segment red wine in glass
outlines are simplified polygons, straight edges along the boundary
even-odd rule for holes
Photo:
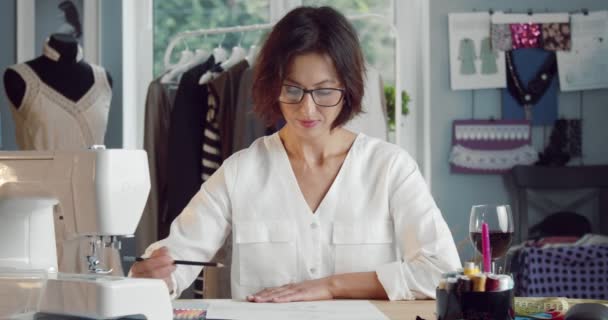
[[[505,255],[509,248],[512,241],[513,236],[513,232],[490,231],[489,233],[491,253],[491,257],[493,260],[501,257]],[[476,249],[482,254],[482,237],[481,232],[470,232],[471,241],[475,244]]]

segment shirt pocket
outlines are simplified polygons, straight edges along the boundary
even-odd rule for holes
[[[239,260],[239,284],[243,286],[260,287],[272,287],[284,285],[293,282],[297,273],[295,233],[293,224],[287,221],[275,221],[271,222],[250,222],[240,223],[235,226],[235,239]]]
[[[338,274],[342,273],[374,271],[380,265],[392,262],[396,260],[394,241],[394,230],[392,221],[380,221],[364,223],[340,222],[334,223],[333,228],[332,240],[335,252],[334,273]]]

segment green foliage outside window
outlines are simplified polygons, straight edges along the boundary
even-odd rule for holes
[[[158,77],[164,70],[164,54],[171,38],[180,32],[193,30],[265,23],[269,23],[269,0],[154,0],[154,75]],[[242,47],[247,48],[253,44],[256,44],[261,37],[262,31],[257,32],[233,33],[197,38],[187,39],[173,50],[172,62],[178,61],[180,51],[187,49],[194,51],[199,48],[211,50],[220,44],[230,53],[234,46],[240,43]]]
[[[387,114],[389,122],[389,129],[394,130],[395,128],[395,87],[387,84],[384,88],[385,99],[386,99]],[[408,105],[410,101],[410,97],[404,89],[401,93],[401,115],[408,115],[409,111]]]

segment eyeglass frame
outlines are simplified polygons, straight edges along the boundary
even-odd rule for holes
[[[343,101],[345,94],[346,90],[343,88],[324,88],[306,89],[298,86],[287,84],[283,84],[282,83],[281,88],[286,86],[289,87],[301,89],[303,93],[299,101],[295,102],[285,102],[280,100],[280,94],[278,99],[280,103],[291,104],[298,104],[302,102],[306,94],[310,94],[311,98],[316,105],[320,107],[329,108],[334,107],[341,103]],[[336,104],[332,105],[322,105],[317,103],[314,97],[313,92],[318,90],[333,90],[342,92],[340,98]]]

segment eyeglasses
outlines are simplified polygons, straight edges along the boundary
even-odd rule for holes
[[[304,89],[296,86],[288,85],[283,85],[279,99],[280,102],[288,104],[299,104],[303,99],[305,94],[310,93],[315,104],[321,107],[333,107],[339,104],[343,98],[345,89],[330,88]]]

